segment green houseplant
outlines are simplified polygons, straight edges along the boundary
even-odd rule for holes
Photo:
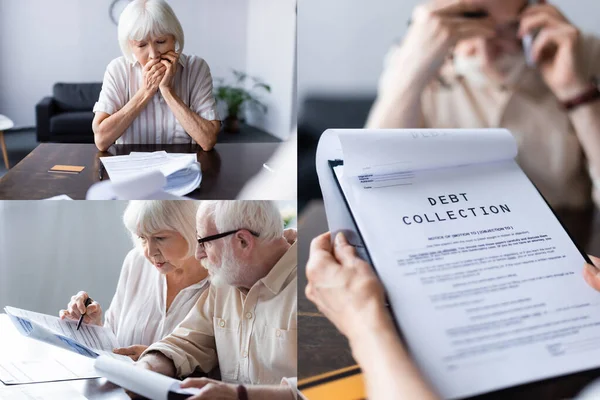
[[[262,90],[268,93],[272,92],[270,86],[256,78],[250,76],[243,72],[233,69],[234,81],[232,84],[227,84],[223,78],[216,79],[217,84],[214,91],[216,99],[224,102],[227,106],[228,114],[224,121],[224,131],[234,133],[239,131],[240,114],[243,106],[251,105],[256,107],[263,112],[267,113],[267,106],[260,101],[255,93]],[[247,85],[248,80],[251,82],[251,86]]]

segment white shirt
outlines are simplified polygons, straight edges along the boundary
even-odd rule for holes
[[[222,380],[226,382],[238,382],[244,384],[279,384],[283,382],[295,388],[295,380],[282,378],[294,378],[297,374],[297,246],[293,244],[267,275],[252,286],[246,294],[234,287],[229,286],[217,287],[210,285],[210,289],[203,294],[196,305],[182,323],[168,336],[148,348],[142,356],[151,351],[159,351],[173,361],[178,377],[190,375],[197,367],[207,373],[219,365]]]
[[[158,91],[121,137],[116,140],[116,144],[157,144],[192,143],[193,139],[188,135],[178,121],[159,91]],[[174,77],[173,86],[177,95],[191,110],[207,120],[219,120],[215,100],[212,93],[213,85],[209,66],[202,58],[181,54],[179,58],[179,66]],[[110,62],[106,70],[101,92],[98,101],[93,108],[93,112],[103,112],[111,115],[121,109],[137,92],[142,84],[143,74],[143,66],[138,62],[131,63],[122,56]]]
[[[157,270],[144,256],[139,249],[135,248],[129,252],[124,261],[117,287],[116,292],[109,308],[106,312],[104,325],[109,327],[115,334],[120,345],[124,347],[137,344],[149,345],[160,340],[172,332],[194,306],[201,295],[209,286],[209,280],[205,279],[180,291],[175,298],[167,311],[166,307],[167,291],[166,277]]]

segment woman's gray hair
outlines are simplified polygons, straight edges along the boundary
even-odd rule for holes
[[[219,233],[239,229],[246,229],[254,231],[260,235],[258,240],[263,241],[271,241],[275,239],[283,237],[283,219],[276,203],[272,201],[237,200],[233,201],[204,201],[199,205],[198,214],[201,218],[210,218],[214,223],[216,228]]]
[[[119,19],[118,28],[118,38],[120,47],[124,57],[131,62],[135,62],[129,40],[141,41],[146,39],[150,36],[154,36],[158,37],[166,35],[173,35],[176,43],[175,51],[180,54],[184,47],[184,33],[181,24],[170,6],[163,0],[134,0],[124,9]]]
[[[149,237],[160,231],[175,231],[182,235],[188,244],[188,256],[193,256],[195,253],[197,240],[195,222],[195,218],[198,207],[198,202],[189,200],[163,200],[141,201],[130,201],[124,213],[123,218],[124,224],[131,234],[134,245],[140,245],[140,236],[144,236]]]

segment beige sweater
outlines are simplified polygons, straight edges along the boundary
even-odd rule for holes
[[[516,138],[519,148],[517,162],[554,208],[583,209],[592,203],[592,182],[583,150],[567,114],[551,91],[545,84],[537,71],[526,68],[513,88],[502,88],[491,85],[476,86],[455,75],[452,66],[448,63],[442,68],[441,77],[448,85],[443,85],[437,81],[431,82],[421,96],[422,128],[508,128]],[[403,50],[401,45],[390,49],[379,87],[378,102],[384,102],[392,98],[395,85],[405,86],[400,57],[394,56]],[[583,37],[582,61],[588,77],[600,75],[600,39],[593,37]],[[368,127],[377,127],[381,114],[372,111]],[[596,203],[600,200],[600,191],[594,188]]]

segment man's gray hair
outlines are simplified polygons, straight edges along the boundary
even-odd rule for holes
[[[259,241],[271,241],[275,239],[283,237],[283,219],[276,203],[272,201],[233,200],[231,201],[202,201],[198,209],[198,218],[210,218],[214,223],[219,233],[240,229],[247,229],[259,233]]]

